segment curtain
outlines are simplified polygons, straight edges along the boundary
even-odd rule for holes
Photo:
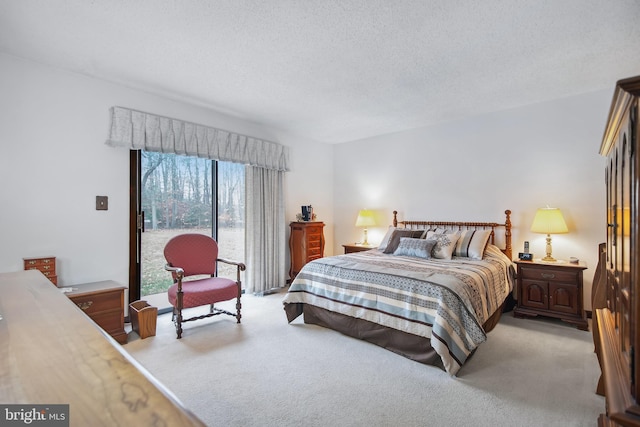
[[[246,216],[247,220],[245,229],[246,241],[246,291],[259,295],[263,295],[272,289],[286,286],[286,247],[286,239],[283,185],[284,177],[283,171],[247,166],[245,178],[246,194]]]
[[[289,171],[289,152],[287,146],[215,128],[120,107],[110,107],[111,123],[109,136],[106,142],[110,146],[186,155],[245,164],[257,167],[282,171]]]

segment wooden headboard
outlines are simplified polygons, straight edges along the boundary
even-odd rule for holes
[[[397,211],[393,210],[393,214],[393,226],[397,228],[399,223],[405,228],[425,229],[435,227],[441,227],[447,229],[463,230],[470,229],[491,229],[490,243],[495,245],[495,229],[504,227],[504,231],[505,247],[500,249],[506,256],[512,259],[511,222],[510,218],[511,210],[505,210],[505,223],[485,222],[462,222],[440,221],[397,221]]]

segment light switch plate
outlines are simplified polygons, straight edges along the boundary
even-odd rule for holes
[[[96,196],[96,210],[108,210],[108,196]]]

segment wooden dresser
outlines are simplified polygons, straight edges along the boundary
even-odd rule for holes
[[[596,349],[602,372],[606,405],[604,412],[598,419],[599,426],[640,426],[640,252],[638,201],[640,186],[638,143],[640,129],[638,116],[640,89],[640,77],[618,81],[616,87],[600,152],[606,158],[605,169],[607,223],[602,225],[607,231],[605,274],[606,302],[603,307],[595,310],[594,336],[597,340]]]
[[[197,417],[184,408],[177,398],[154,378],[107,334],[79,310],[59,289],[54,287],[38,270],[0,274],[0,378],[0,401],[4,404],[69,404],[70,426],[147,426],[156,425],[179,426],[205,426]]]
[[[113,281],[101,281],[63,288],[60,289],[72,289],[65,294],[97,324],[121,344],[127,344],[127,334],[124,329],[124,291],[126,287]]]
[[[323,257],[325,240],[323,232],[324,222],[290,222],[290,236],[289,243],[291,263],[289,273],[290,281],[294,279],[304,265],[310,261]]]

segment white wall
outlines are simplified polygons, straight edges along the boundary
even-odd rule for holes
[[[587,262],[589,269],[585,271],[585,308],[590,309],[591,284],[597,261],[597,244],[605,240],[605,214],[604,159],[598,153],[613,92],[613,81],[612,90],[596,92],[424,128],[362,140],[336,146],[334,154],[335,206],[335,233],[336,251],[341,244],[361,240],[363,232],[354,226],[358,209],[366,207],[380,212],[380,226],[369,231],[369,240],[377,243],[392,220],[392,210],[399,210],[399,219],[420,219],[474,221],[504,221],[504,209],[512,210],[514,257],[521,251],[525,240],[529,240],[535,256],[545,256],[545,236],[529,232],[536,209],[547,204],[562,209],[570,230],[569,234],[553,236],[553,253],[556,258],[577,257]]]
[[[288,220],[295,220],[296,214],[301,213],[301,205],[312,205],[318,221],[324,222],[325,252],[326,256],[334,254],[334,231],[333,182],[333,145],[325,144],[299,138],[291,137],[290,146],[294,141],[299,145],[299,149],[292,150],[290,161],[292,170],[287,174],[286,196],[286,216]]]
[[[22,270],[22,256],[57,256],[60,285],[67,285],[110,279],[128,284],[129,150],[111,148],[105,145],[109,124],[108,108],[118,105],[216,127],[281,143],[291,148],[292,170],[286,177],[286,209],[288,219],[293,219],[300,205],[314,203],[322,219],[332,224],[332,147],[284,134],[272,129],[179,101],[0,54],[0,142],[2,149],[0,160],[0,235],[3,243],[0,247],[0,272]],[[95,211],[95,195],[109,196],[109,211]]]

